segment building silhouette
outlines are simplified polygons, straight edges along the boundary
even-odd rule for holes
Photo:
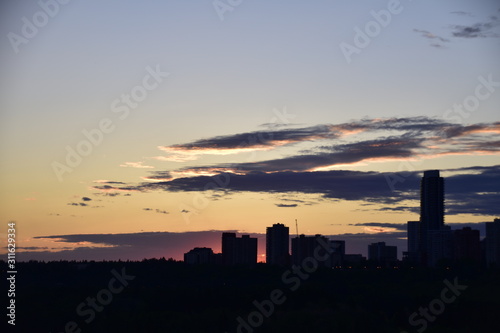
[[[419,255],[420,233],[420,221],[407,221],[407,252],[404,252],[403,255],[406,260],[413,263],[419,263]]]
[[[252,238],[248,235],[244,235],[240,238],[236,237],[236,233],[226,233],[226,232],[222,234],[222,260],[225,265],[252,265],[257,263],[257,238]]]
[[[295,265],[300,265],[307,258],[314,258],[316,248],[322,245],[317,241],[321,240],[325,244],[329,244],[329,240],[325,237],[318,234],[314,236],[306,236],[302,234],[298,237],[292,238],[292,263]],[[329,265],[329,261],[323,261],[323,265]]]
[[[283,224],[277,223],[271,227],[267,227],[266,232],[266,263],[275,265],[279,265],[284,266],[289,264],[289,245],[290,241],[289,236],[289,228]]]
[[[427,235],[427,245],[425,254],[424,258],[426,259],[425,263],[429,266],[434,267],[443,262],[448,262],[452,260],[453,256],[453,234],[449,226],[442,226],[438,229],[427,230],[426,237]]]
[[[473,261],[479,263],[481,262],[481,251],[480,234],[479,230],[474,230],[469,227],[465,227],[458,230],[453,231],[453,257],[454,261],[458,262],[463,261]]]
[[[500,219],[496,218],[493,222],[487,222],[486,225],[485,251],[487,265],[489,266],[493,265],[500,266]]]
[[[330,267],[334,267],[343,266],[345,261],[345,241],[343,240],[331,240],[329,241],[330,247],[330,252],[331,250],[329,261],[327,264]]]
[[[388,265],[397,261],[397,246],[389,246],[384,242],[371,243],[373,244],[368,245],[368,259],[379,264],[384,266]]]
[[[415,240],[418,240],[418,248],[416,257],[409,252],[407,257],[416,259],[425,266],[434,266],[440,261],[448,259],[452,259],[452,233],[450,228],[444,225],[444,209],[445,205],[444,200],[445,199],[444,192],[444,179],[440,175],[439,170],[429,170],[424,172],[420,185],[420,216],[419,231],[415,235],[415,224],[411,223],[408,227],[412,234],[408,235],[413,247]]]

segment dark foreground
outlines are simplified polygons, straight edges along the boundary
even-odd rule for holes
[[[183,332],[389,332],[498,332],[500,301],[500,271],[462,268],[428,270],[416,269],[358,269],[330,270],[311,267],[309,273],[303,270],[294,272],[286,268],[259,265],[253,268],[242,268],[211,266],[187,266],[182,263],[163,260],[149,260],[141,262],[100,262],[78,263],[73,262],[19,263],[16,284],[16,326],[7,325],[11,332],[93,332]],[[9,319],[3,313],[4,323]]]

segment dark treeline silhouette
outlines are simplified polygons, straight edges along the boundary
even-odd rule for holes
[[[23,262],[17,263],[16,306],[16,331],[27,332],[202,332],[414,332],[423,327],[422,315],[415,316],[413,326],[408,319],[421,308],[429,307],[433,300],[441,298],[445,280],[452,282],[458,279],[458,284],[468,286],[436,316],[426,322],[425,332],[496,332],[498,325],[496,314],[500,306],[500,270],[479,268],[467,265],[437,268],[379,268],[375,265],[338,269],[320,267],[297,271],[286,267],[258,264],[254,266],[188,265],[182,262],[162,258],[139,261],[95,261]],[[277,289],[281,291],[280,304],[269,306],[270,294]],[[254,312],[253,321],[254,327],[248,324],[249,316]],[[264,310],[258,310],[255,303],[263,304]],[[116,276],[125,274],[124,283]],[[0,262],[1,267],[6,267],[5,262]]]

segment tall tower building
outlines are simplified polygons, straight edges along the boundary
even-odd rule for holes
[[[421,181],[421,185],[420,220],[425,228],[428,230],[439,230],[444,224],[444,179],[440,175],[439,170],[431,170],[423,172],[425,173]]]
[[[420,258],[424,264],[428,263],[430,253],[432,249],[434,259],[439,258],[440,254],[436,252],[436,244],[442,237],[441,233],[437,232],[444,228],[444,179],[440,175],[439,170],[430,170],[424,172],[420,187],[421,194],[420,207],[420,219],[419,246]],[[443,233],[449,232],[446,229]]]
[[[267,227],[266,234],[266,263],[275,265],[279,265],[283,266],[288,265],[289,261],[289,228],[283,224],[277,223],[271,227]]]

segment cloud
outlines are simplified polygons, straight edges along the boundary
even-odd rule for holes
[[[82,200],[85,201],[91,201],[92,199],[88,197],[82,197]]]
[[[474,15],[472,13],[463,11],[455,11],[451,12],[451,14],[460,15],[458,16],[463,16],[474,17]]]
[[[500,37],[500,33],[492,31],[499,26],[500,22],[496,16],[491,16],[489,21],[477,23],[472,25],[453,25],[452,28],[453,29],[452,34],[454,37],[463,38],[496,38]]]
[[[182,208],[181,213],[188,213],[191,211],[184,209],[183,210]]]
[[[297,207],[299,205],[297,204],[275,204],[275,206],[285,208]]]
[[[117,181],[103,180],[95,180],[94,183],[106,184],[117,185],[124,185],[125,183]]]
[[[413,30],[414,32],[419,33],[422,37],[430,40],[430,46],[437,48],[445,48],[444,43],[446,43],[450,42],[450,40],[440,36],[434,34],[426,30],[414,29]]]
[[[66,205],[77,206],[82,206],[84,207],[89,205],[87,204],[82,202],[78,203],[71,202],[73,203],[69,203]]]
[[[249,132],[223,136],[218,136],[210,138],[198,140],[193,142],[168,146],[159,146],[158,148],[168,154],[167,156],[161,156],[155,158],[171,161],[183,162],[196,159],[198,155],[202,155],[206,154],[213,155],[226,155],[261,150],[269,150],[278,147],[300,142],[338,137],[340,135],[334,129],[326,125],[315,126],[296,129],[287,129]]]
[[[209,247],[219,254],[221,250],[221,237],[223,232],[237,232],[258,238],[258,254],[265,254],[265,233],[247,233],[235,230],[210,230],[203,231],[174,233],[170,232],[151,232],[112,234],[83,234],[38,236],[33,238],[60,243],[69,243],[66,247],[52,247],[50,251],[46,251],[48,247],[31,247],[25,248],[19,254],[19,261],[38,260],[141,260],[145,258],[152,258],[171,257],[177,260],[183,260],[183,254],[195,247]],[[326,236],[331,240],[346,240],[346,253],[360,253],[366,256],[368,244],[375,242],[385,242],[389,245],[397,245],[400,258],[402,251],[406,251],[406,224],[371,222],[353,224],[360,227],[387,228],[394,228],[398,231],[384,232],[335,233],[336,224],[332,226],[332,233]],[[479,230],[482,238],[485,234],[485,222],[478,223],[446,223],[454,230],[469,227]]]
[[[147,208],[143,208],[143,210],[148,211],[153,211],[157,213],[164,214],[168,214],[170,213],[164,210],[157,209]]]
[[[286,137],[307,137],[307,149],[287,149],[287,156],[261,161],[190,166],[178,169],[151,172],[142,184],[105,181],[93,187],[105,192],[132,191],[144,192],[160,190],[175,192],[208,191],[215,195],[219,192],[259,192],[289,194],[300,193],[319,194],[322,198],[330,200],[357,200],[379,205],[376,209],[389,212],[416,212],[418,206],[413,203],[418,199],[419,184],[421,172],[410,172],[406,173],[346,171],[341,169],[347,166],[377,162],[419,160],[451,155],[491,155],[500,153],[500,122],[465,125],[450,123],[440,119],[425,117],[409,117],[405,118],[362,119],[346,123],[307,127],[286,133]],[[498,198],[499,180],[489,179],[490,173],[498,173],[499,165],[483,168],[482,167],[457,169],[455,173],[461,174],[464,179],[480,184],[483,188],[462,188],[454,190],[447,186],[447,208],[449,214],[466,213],[492,215],[500,212],[492,202]],[[311,128],[327,129],[335,135],[310,136]],[[232,147],[229,138],[214,137],[218,149],[224,145]],[[447,177],[447,184],[453,184],[458,175]],[[496,190],[481,180],[486,179],[497,186]],[[183,148],[192,147],[194,143],[188,143]],[[212,139],[203,139],[206,143]]]
[[[406,223],[391,223],[371,222],[364,222],[366,223],[362,223],[348,224],[352,226],[373,227],[377,227],[385,229],[392,229],[402,231],[406,231],[407,227]]]
[[[434,39],[441,42],[449,42],[449,40],[447,39],[434,34],[426,30],[413,29],[414,32],[420,33],[422,37],[429,39],[434,40]]]
[[[153,166],[145,165],[142,164],[145,162],[125,162],[125,163],[120,165],[120,167],[124,167],[141,168],[154,168]]]

